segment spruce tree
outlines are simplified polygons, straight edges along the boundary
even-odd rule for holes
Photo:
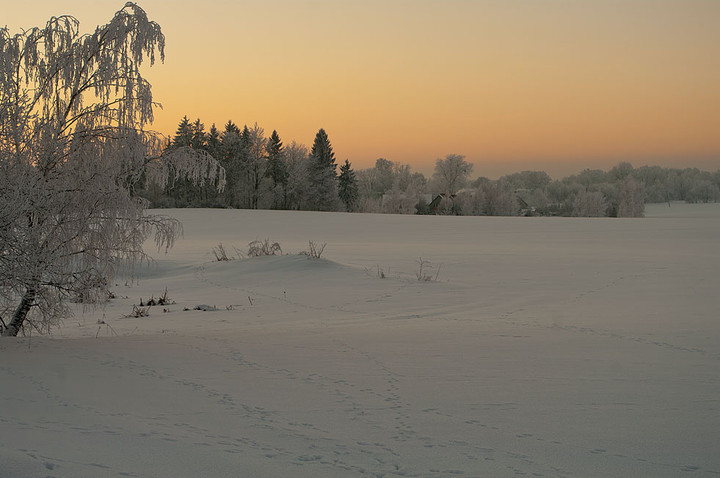
[[[206,134],[204,130],[204,124],[201,123],[199,118],[191,125],[191,132],[192,134],[190,146],[196,149],[206,149]]]
[[[183,147],[190,146],[192,140],[193,134],[192,127],[187,117],[188,116],[184,116],[178,125],[175,135],[171,142],[171,147]]]
[[[324,129],[321,128],[316,135],[312,148],[310,156],[310,173],[309,182],[311,198],[309,200],[309,206],[311,210],[328,211],[339,211],[340,203],[338,192],[336,165],[334,153],[327,134]]]
[[[255,208],[256,190],[255,186],[256,180],[255,176],[256,170],[256,140],[258,136],[255,128],[251,129],[245,125],[239,135],[239,142],[237,145],[236,181],[234,185],[234,193],[235,197],[233,207],[251,209]]]
[[[209,132],[206,137],[206,149],[214,158],[219,160],[220,156],[220,148],[221,144],[220,139],[220,133],[217,129],[215,124],[213,123]]]
[[[220,148],[219,159],[226,172],[226,185],[224,193],[224,202],[226,207],[240,207],[237,190],[240,179],[240,165],[242,153],[241,134],[240,130],[232,121],[228,121],[220,138]]]
[[[288,170],[283,145],[277,132],[273,130],[266,147],[267,157],[267,175],[272,181],[272,190],[273,198],[272,209],[287,209],[287,196]]]
[[[354,210],[358,197],[358,184],[355,176],[355,172],[352,170],[350,162],[346,159],[345,163],[340,166],[340,174],[338,178],[338,194],[345,206],[347,212]]]

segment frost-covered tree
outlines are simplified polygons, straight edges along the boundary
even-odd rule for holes
[[[572,215],[578,217],[604,217],[607,213],[608,205],[607,200],[601,191],[593,191],[581,190],[575,197],[573,205]]]
[[[644,185],[640,182],[636,180],[631,176],[626,176],[620,187],[618,194],[617,209],[617,217],[644,217]]]
[[[444,193],[447,195],[453,195],[467,184],[468,177],[472,171],[473,165],[465,160],[463,155],[458,155],[452,154],[445,157],[445,159],[438,158],[436,161],[435,170],[432,177],[434,193]]]
[[[338,195],[336,163],[332,146],[325,130],[321,128],[316,135],[311,151],[309,159],[310,163],[309,178],[309,182],[310,196],[308,205],[310,209],[322,211],[337,211],[340,207],[340,200]]]
[[[105,299],[109,282],[117,273],[132,273],[133,265],[148,258],[142,244],[151,236],[159,247],[171,247],[181,228],[174,219],[145,213],[146,202],[132,194],[146,179],[158,182],[162,188],[167,182],[186,177],[201,182],[209,178],[222,187],[223,171],[210,155],[182,147],[160,157],[161,144],[156,135],[144,129],[154,119],[151,87],[139,71],[143,60],[153,64],[158,54],[162,61],[165,41],[159,25],[149,20],[142,8],[128,2],[109,22],[89,34],[80,35],[78,21],[70,16],[53,17],[43,26],[12,34],[5,28],[0,29],[0,303],[2,335],[16,335],[28,323],[37,328],[45,328],[67,312],[66,299],[94,302]]]
[[[392,189],[394,180],[396,164],[392,161],[382,158],[377,158],[374,169],[376,173],[375,176],[375,187],[376,191],[380,196]]]
[[[517,215],[519,208],[517,198],[511,186],[501,181],[489,181],[481,184],[481,190],[483,195],[482,206],[484,215],[493,216],[510,216]]]
[[[633,174],[634,169],[631,163],[625,161],[619,163],[615,166],[608,172],[608,176],[615,182],[620,182],[624,180]]]
[[[260,200],[269,188],[266,180],[267,164],[267,140],[264,135],[264,129],[255,123],[252,128],[245,128],[243,133],[247,150],[245,167],[247,176],[247,183],[249,187],[248,195],[249,201],[248,207],[252,209],[258,209],[260,204]]]
[[[552,180],[546,172],[542,171],[524,171],[515,173],[501,177],[500,180],[511,185],[513,188],[518,189],[531,190],[544,189]]]
[[[344,164],[340,166],[340,174],[338,177],[338,193],[345,206],[346,211],[354,211],[358,198],[358,185],[355,173],[352,168],[350,162],[346,159]]]
[[[309,196],[309,172],[310,166],[309,162],[308,149],[305,145],[299,144],[294,141],[285,148],[285,155],[288,173],[287,194],[287,208],[293,210],[307,209],[305,206]]]
[[[405,165],[393,162],[380,157],[373,168],[357,171],[358,193],[357,210],[364,212],[407,213],[414,213],[419,200],[423,197],[427,181],[421,172],[412,173],[409,165]]]
[[[219,205],[218,192],[212,184],[199,185],[190,179],[180,179],[167,186],[164,200],[158,201],[161,205],[175,207],[207,207]],[[209,150],[208,141],[209,136],[205,131],[205,127],[199,118],[192,122],[185,115],[179,123],[176,132],[166,150],[171,151],[186,148],[190,148],[197,151],[205,151],[212,155]]]

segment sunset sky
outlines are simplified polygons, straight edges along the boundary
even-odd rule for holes
[[[413,166],[414,170],[431,173],[436,158],[461,153],[476,166],[472,175],[492,177],[527,169],[545,170],[556,178],[589,168],[607,169],[625,159],[637,167],[646,164],[714,170],[720,169],[720,0],[415,0],[139,0],[139,4],[163,29],[167,41],[166,62],[145,72],[163,109],[157,112],[154,129],[171,136],[183,115],[220,128],[229,120],[250,125],[256,122],[269,133],[275,128],[286,144],[293,140],[310,146],[319,127],[326,128],[339,162],[349,159],[356,169],[371,167],[379,156]],[[80,20],[83,32],[107,21],[125,3],[121,0],[38,0],[31,2],[0,0],[0,23],[12,31],[44,24],[51,15],[71,14]]]

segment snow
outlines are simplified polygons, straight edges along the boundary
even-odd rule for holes
[[[672,204],[648,205],[645,219],[452,217],[197,209],[162,211],[182,220],[186,236],[167,254],[155,253],[156,261],[135,284],[117,283],[117,297],[102,310],[79,311],[51,336],[0,340],[0,476],[4,478],[47,477],[426,477],[663,477],[720,475],[720,363],[719,278],[720,205]],[[212,248],[221,242],[229,252],[265,237],[280,243],[286,255],[213,263]],[[129,318],[134,303],[164,294],[177,303],[150,308],[150,317]],[[300,255],[310,240],[327,246],[320,260]],[[417,281],[420,257],[429,264],[432,281]]]

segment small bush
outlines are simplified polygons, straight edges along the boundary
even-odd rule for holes
[[[433,275],[432,267],[430,261],[424,260],[420,257],[418,261],[416,261],[419,265],[419,269],[416,275],[418,281],[428,282],[433,281],[437,281],[439,276],[440,270],[441,265],[436,269]]]
[[[308,257],[318,259],[320,258],[327,244],[326,243],[318,244],[313,241],[309,241],[309,247],[307,251],[303,251],[301,254],[307,255]]]
[[[149,307],[158,305],[162,306],[175,304],[175,301],[174,301],[168,297],[168,292],[166,288],[163,294],[156,300],[153,295],[147,302],[143,302],[141,297],[139,305],[141,307]]]
[[[125,317],[131,318],[135,318],[148,317],[149,313],[150,307],[138,307],[137,305],[133,305],[133,309],[131,313]]]
[[[212,252],[215,257],[216,261],[230,261],[232,258],[228,256],[226,251],[222,243],[219,243],[217,246],[213,247]]]
[[[279,243],[275,242],[271,244],[269,239],[265,239],[264,241],[257,240],[253,241],[248,244],[248,249],[247,256],[250,257],[270,256],[272,255],[283,254]]]

